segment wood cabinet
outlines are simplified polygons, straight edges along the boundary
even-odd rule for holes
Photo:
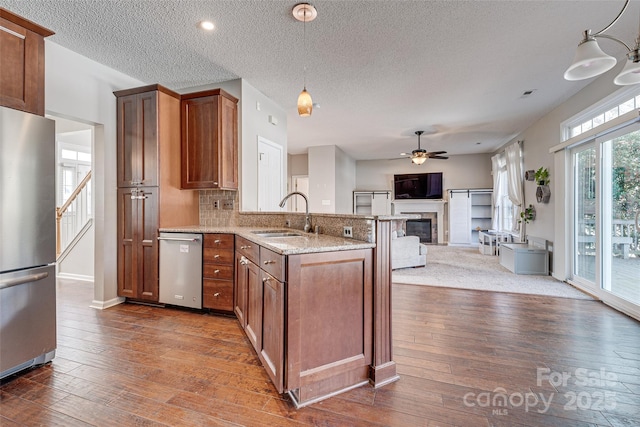
[[[261,314],[262,294],[259,273],[259,268],[257,264],[259,261],[259,246],[252,242],[237,235],[235,239],[236,257],[236,275],[234,295],[234,311],[242,327],[246,330],[247,334],[257,352],[259,345],[257,340],[258,336],[256,333],[261,327]]]
[[[2,63],[0,67],[0,105],[43,116],[45,109],[45,68],[44,37],[53,36],[54,32],[10,12],[4,8],[0,8],[0,56]]]
[[[233,295],[234,291],[234,234],[205,234],[204,238],[203,257],[203,308],[208,308],[216,310],[230,312],[234,311],[234,299]]]
[[[118,190],[118,200],[117,229],[119,246],[118,251],[118,296],[154,302],[159,298],[158,266],[158,244],[157,237],[158,197],[157,188],[122,188]]]
[[[182,176],[181,183],[183,189],[204,189],[209,188],[233,190],[238,190],[238,129],[237,99],[220,89],[205,91],[182,95],[181,104],[181,121],[182,125],[181,146],[181,172]]]
[[[269,377],[279,393],[284,393],[284,347],[285,327],[284,323],[285,309],[285,284],[267,273],[263,271],[261,282],[262,286],[262,328],[261,345],[259,345],[259,357]]]
[[[368,382],[372,362],[373,334],[373,280],[372,249],[292,255],[284,256],[236,235],[236,277],[235,312],[266,371],[279,393],[290,392],[298,406],[355,385]],[[256,248],[260,250],[256,260]]]
[[[180,99],[179,95],[159,85],[151,85],[143,87],[113,92],[117,96],[118,209],[118,296],[150,302],[158,302],[158,260],[159,256],[157,240],[159,228],[192,225],[199,222],[199,200],[197,192],[180,190]]]
[[[354,385],[368,383],[372,363],[373,333],[373,279],[372,250],[365,249],[308,254],[290,255],[287,260],[286,327],[286,389],[290,390],[297,404],[302,404]]]
[[[158,119],[157,115],[158,91],[148,91],[144,92],[118,96],[117,103],[118,126],[117,147],[118,168],[117,173],[119,187],[158,186],[158,136],[157,131]]]

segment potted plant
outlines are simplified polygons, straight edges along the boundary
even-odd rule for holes
[[[517,223],[522,223],[523,221],[526,225],[527,224],[534,220],[536,216],[536,212],[534,206],[530,204],[528,207],[523,210],[520,214],[520,218]]]
[[[549,178],[549,173],[548,169],[544,167],[540,167],[535,173],[535,180],[538,184],[539,185],[548,185],[550,181]]]

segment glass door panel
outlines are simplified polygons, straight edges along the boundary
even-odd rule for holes
[[[623,299],[640,306],[640,253],[638,249],[638,219],[640,208],[640,129],[603,142],[601,146],[602,182],[602,256],[602,288]]]
[[[574,164],[574,217],[573,238],[574,242],[573,261],[573,277],[595,286],[596,280],[597,255],[596,246],[596,192],[597,188],[596,173],[596,151],[594,143],[575,150],[573,154]]]

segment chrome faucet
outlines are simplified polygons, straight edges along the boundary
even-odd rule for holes
[[[283,208],[287,200],[292,196],[296,194],[301,196],[305,201],[306,208],[305,219],[304,232],[311,232],[312,230],[311,221],[311,217],[309,213],[309,204],[308,199],[306,195],[297,191],[295,191],[288,194],[283,198],[279,204],[280,207]]]

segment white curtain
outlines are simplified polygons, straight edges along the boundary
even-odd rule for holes
[[[508,146],[505,150],[507,175],[508,183],[508,196],[514,207],[514,213],[513,217],[512,230],[520,232],[520,240],[524,242],[524,229],[518,221],[520,217],[520,213],[523,209],[524,198],[523,193],[522,155],[521,141],[517,141],[519,142]]]
[[[492,165],[493,186],[492,201],[493,209],[492,224],[491,228],[495,230],[500,230],[499,220],[502,197],[502,190],[500,184],[500,172],[505,162],[503,153],[491,157]]]

